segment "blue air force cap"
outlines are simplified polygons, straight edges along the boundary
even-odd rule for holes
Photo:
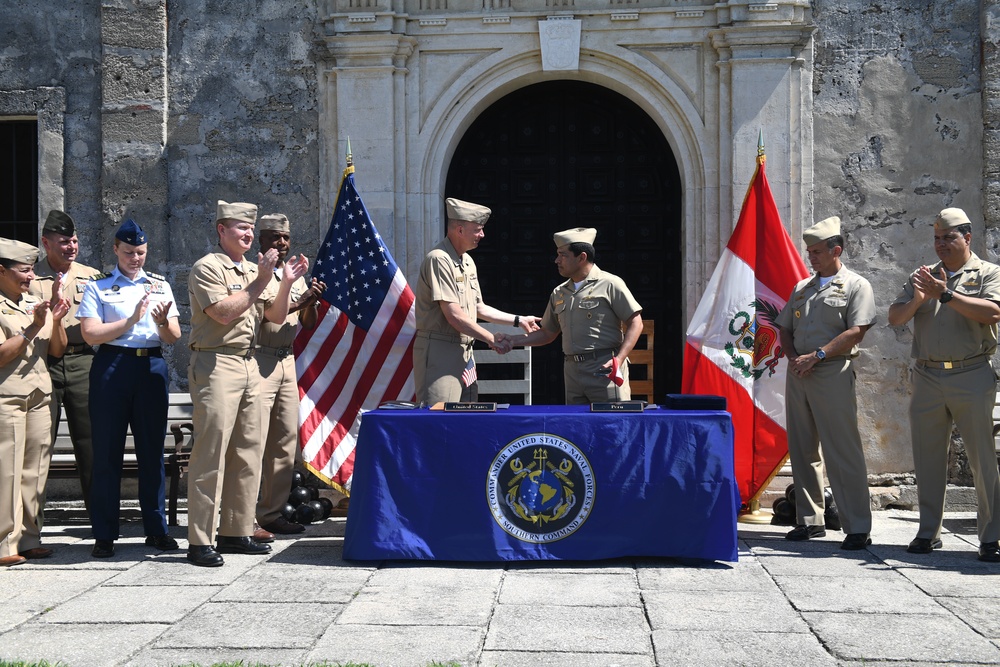
[[[135,221],[130,218],[123,222],[115,234],[115,238],[130,245],[137,246],[142,245],[147,243],[147,237],[143,230],[138,225]]]

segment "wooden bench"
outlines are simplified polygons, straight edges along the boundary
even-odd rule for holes
[[[172,527],[177,525],[177,509],[181,478],[186,474],[189,464],[193,431],[192,417],[193,409],[189,393],[169,393],[167,430],[165,434],[164,462],[166,475],[170,481],[168,493],[168,522]],[[76,479],[79,475],[64,409],[60,415],[49,471],[49,479]],[[129,431],[126,441],[122,473],[123,478],[138,478],[138,468],[132,435]]]

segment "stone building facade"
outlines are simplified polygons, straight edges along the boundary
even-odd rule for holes
[[[546,261],[550,232],[579,223],[597,224],[602,265],[636,283],[658,322],[658,393],[677,390],[683,329],[729,236],[754,169],[758,132],[766,141],[768,177],[785,224],[795,240],[813,220],[838,213],[844,220],[847,264],[872,280],[882,320],[867,335],[859,368],[860,415],[871,473],[891,475],[912,470],[907,422],[909,329],[887,327],[884,313],[910,270],[934,259],[930,224],[940,208],[960,205],[975,222],[975,250],[989,260],[998,260],[999,134],[998,0],[925,3],[908,0],[773,0],[39,0],[0,4],[0,120],[37,120],[39,220],[53,207],[70,211],[80,228],[82,262],[110,267],[113,231],[127,215],[139,221],[151,236],[149,268],[170,277],[186,321],[186,279],[191,262],[214,247],[214,206],[216,199],[255,201],[263,212],[285,212],[292,220],[295,250],[314,257],[328,225],[350,137],[360,191],[393,256],[411,279],[424,253],[442,236],[444,196],[484,197],[497,210],[486,231],[504,250],[496,259],[491,304],[518,303],[518,290],[535,292],[539,307],[557,276]],[[589,97],[600,101],[578,117],[591,136],[574,139],[575,123],[532,122],[563,95],[579,110]],[[187,388],[184,339],[170,354],[174,389]]]

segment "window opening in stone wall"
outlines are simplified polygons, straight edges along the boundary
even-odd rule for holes
[[[38,142],[37,120],[0,120],[0,237],[15,239],[34,245],[38,245]]]

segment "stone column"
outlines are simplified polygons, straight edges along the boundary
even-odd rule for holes
[[[102,57],[102,95],[101,120],[103,160],[101,178],[102,239],[82,239],[82,243],[102,243],[101,257],[111,264],[109,247],[120,220],[132,216],[150,237],[150,254],[145,267],[155,272],[162,272],[169,248],[167,222],[167,171],[164,153],[167,111],[166,42],[166,0],[102,0],[101,9]]]
[[[713,45],[719,53],[720,82],[729,89],[720,91],[720,103],[728,102],[720,112],[720,143],[719,170],[721,182],[732,182],[731,207],[734,227],[755,167],[758,132],[763,131],[767,160],[766,174],[780,214],[792,237],[796,239],[804,221],[812,220],[812,68],[811,37],[814,27],[807,25],[757,25],[742,23],[710,32]],[[720,202],[720,212],[726,212],[727,202]]]
[[[369,213],[394,256],[405,246],[406,221],[405,206],[406,122],[406,101],[403,80],[407,72],[405,64],[414,47],[414,39],[402,35],[382,33],[364,33],[327,37],[327,46],[333,65],[327,76],[320,79],[327,88],[324,125],[335,134],[336,142],[328,142],[325,160],[337,168],[329,168],[330,182],[321,186],[331,191],[322,201],[334,201],[341,171],[345,165],[346,143],[350,139],[355,168],[355,179]]]

